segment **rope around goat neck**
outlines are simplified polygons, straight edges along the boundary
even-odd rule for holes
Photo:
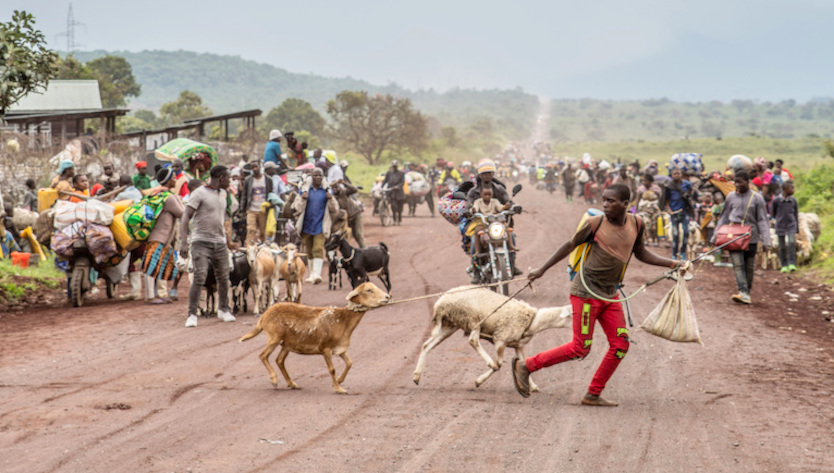
[[[454,291],[457,292],[461,292],[478,289],[491,287],[509,283],[522,281],[529,282],[528,277],[521,277],[506,281],[484,284]],[[386,304],[388,306],[395,304],[415,301],[441,296],[447,293],[448,291],[414,297],[407,299],[393,301]]]

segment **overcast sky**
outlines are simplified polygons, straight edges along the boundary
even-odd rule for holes
[[[749,98],[766,100],[801,99],[834,94],[830,86],[834,71],[830,50],[834,40],[834,0],[606,0],[583,2],[557,0],[517,2],[434,0],[403,2],[365,0],[343,1],[171,1],[115,2],[111,0],[73,0],[74,19],[86,25],[75,27],[75,40],[82,50],[186,50],[236,55],[297,72],[360,78],[379,84],[395,82],[409,88],[433,88],[444,90],[451,87],[518,88],[550,97],[585,97],[627,99],[665,96],[679,100]],[[15,7],[34,13],[38,25],[54,48],[65,52],[67,24],[69,2],[28,0]]]

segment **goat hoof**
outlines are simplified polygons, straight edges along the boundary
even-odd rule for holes
[[[532,383],[531,382],[530,391],[533,392],[540,392],[539,387],[536,385]]]
[[[419,385],[420,380],[421,376],[417,374],[416,373],[413,377],[413,381],[415,385]]]
[[[347,391],[342,388],[339,388],[334,391],[338,394],[341,394],[346,395],[347,393]]]

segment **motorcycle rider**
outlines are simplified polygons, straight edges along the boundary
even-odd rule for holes
[[[383,186],[387,186],[390,190],[389,198],[390,198],[393,217],[395,225],[401,225],[402,219],[402,211],[404,203],[404,192],[403,187],[405,183],[405,176],[403,172],[398,169],[399,164],[399,160],[393,160],[389,171],[387,172],[383,181]]]
[[[495,170],[496,170],[494,162],[488,159],[484,159],[478,162],[477,171],[478,173],[475,185],[467,193],[467,201],[472,204],[481,197],[482,189],[489,188],[493,190],[493,198],[498,200],[502,205],[510,203],[511,198],[503,184],[499,181],[494,179]],[[513,274],[518,275],[523,273],[515,267],[515,254],[513,251],[510,258]],[[512,233],[511,238],[510,245],[515,245],[515,235]]]
[[[446,168],[441,174],[439,181],[441,185],[446,185],[447,180],[453,179],[457,185],[464,181],[456,168],[455,170],[455,164],[451,161],[446,161]]]

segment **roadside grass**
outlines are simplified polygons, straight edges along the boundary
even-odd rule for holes
[[[821,234],[814,244],[812,259],[811,270],[818,273],[821,279],[828,283],[834,282],[834,243],[834,165],[825,163],[808,170],[795,173],[796,189],[795,197],[801,212],[814,212],[820,217],[821,225]]]
[[[54,267],[54,256],[49,255],[46,261],[39,262],[38,266],[31,266],[24,268],[12,266],[10,257],[0,260],[0,299],[5,299],[10,302],[17,302],[25,299],[27,295],[37,290],[43,286],[53,290],[60,287],[66,274]]]

